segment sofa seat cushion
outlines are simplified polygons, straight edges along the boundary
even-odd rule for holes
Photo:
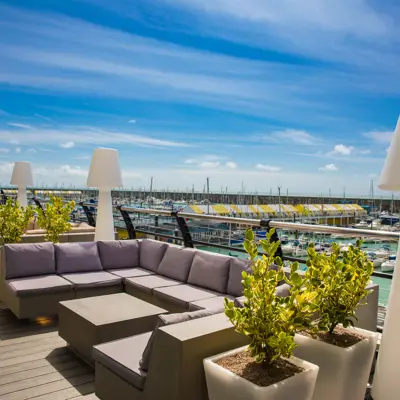
[[[185,248],[170,245],[167,249],[163,258],[158,268],[157,273],[176,280],[186,283],[190,270],[195,254],[195,249]]]
[[[202,251],[196,251],[190,271],[187,283],[222,293],[226,293],[228,280],[231,257]]]
[[[62,277],[68,280],[73,284],[75,289],[79,289],[101,287],[105,287],[112,286],[121,285],[122,281],[122,278],[104,271],[100,271],[98,272],[94,272],[63,274]]]
[[[54,274],[56,269],[54,250],[54,246],[53,243],[27,243],[25,244],[8,244],[4,246],[5,268],[5,278],[8,279],[21,278],[31,276]]]
[[[140,243],[140,267],[156,272],[165,253],[169,244],[149,239],[143,239]]]
[[[160,300],[168,302],[176,306],[189,310],[189,303],[196,301],[214,297],[222,295],[220,293],[216,292],[205,289],[187,284],[181,284],[183,285],[158,288],[153,289],[153,295],[160,299]]]
[[[98,362],[107,368],[115,374],[126,381],[139,390],[143,390],[145,383],[147,372],[141,369],[139,363],[142,357],[142,354],[147,344],[152,333],[146,333],[94,346],[93,351],[93,357],[96,362]]]
[[[56,265],[57,274],[66,274],[80,272],[99,271],[103,270],[100,259],[96,242],[79,242],[75,243],[64,243],[55,245]]]
[[[193,311],[206,309],[219,310],[220,312],[224,312],[224,299],[227,298],[232,301],[234,300],[234,297],[229,295],[224,295],[226,296],[218,296],[202,300],[191,302],[189,304],[189,310]]]
[[[108,241],[98,241],[97,243],[101,261],[103,269],[112,269],[131,268],[139,266],[139,242],[136,240],[112,240]]]
[[[127,278],[144,276],[153,275],[156,273],[154,272],[140,268],[125,268],[121,269],[111,269],[106,271],[112,274],[113,274],[122,278]]]
[[[182,282],[174,280],[158,275],[150,275],[146,276],[131,278],[125,278],[125,285],[134,289],[135,290],[149,294],[151,294],[153,289],[157,288],[168,287],[178,285],[182,285]]]
[[[72,291],[73,285],[68,281],[57,275],[47,275],[43,276],[38,276],[15,279],[8,280],[7,282],[10,287],[13,291],[17,297],[31,296],[59,292]]]

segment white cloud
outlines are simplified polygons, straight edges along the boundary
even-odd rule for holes
[[[391,140],[393,136],[393,131],[370,131],[372,132],[368,132],[364,133],[364,136],[371,139],[375,142],[384,144],[386,143],[390,143]]]
[[[16,149],[15,147],[15,152],[17,153],[21,153],[21,149],[22,151],[21,147],[17,147]]]
[[[338,167],[334,164],[328,164],[324,166],[319,168],[319,170],[324,171],[330,171],[328,172],[338,171]]]
[[[50,122],[54,122],[54,120],[52,118],[44,116],[38,113],[34,113],[34,117],[35,116],[42,119],[47,121]]]
[[[67,142],[60,144],[60,148],[61,147],[65,149],[69,149],[75,147],[75,143],[72,141],[67,141]]]
[[[8,124],[8,125],[13,127],[25,129],[31,130],[35,130],[37,129],[31,126],[32,125],[18,123],[10,122],[6,124]]]
[[[237,163],[230,161],[226,163],[226,166],[231,169],[236,169],[237,167]]]
[[[83,169],[79,166],[62,165],[60,168],[61,172],[67,175],[74,176],[78,176],[87,177],[88,173],[88,171],[84,169]]]
[[[195,162],[195,160],[193,159],[187,159],[183,162],[186,164],[194,164]]]
[[[275,142],[281,142],[285,143],[290,142],[301,145],[316,145],[319,141],[319,139],[305,131],[301,130],[291,129],[285,129],[287,130],[277,131],[272,133],[268,135],[263,136],[262,139],[266,141]]]
[[[8,153],[10,150],[7,148],[0,148],[0,153]]]
[[[354,150],[354,147],[352,146],[348,146],[341,144],[337,144],[339,145],[335,145],[333,151],[330,152],[329,155],[340,155],[347,156],[352,154]]]
[[[136,122],[136,120],[134,119],[130,119],[132,120],[128,120],[128,123],[131,123],[135,124]]]
[[[46,148],[40,147],[42,148],[39,148],[40,151],[45,152],[53,152],[54,150]]]
[[[30,148],[26,151],[29,153],[37,153],[37,150],[34,148]]]
[[[0,115],[5,116],[9,116],[10,114],[4,110],[0,109]]]
[[[378,174],[374,173],[370,173],[369,175],[368,173],[368,178],[373,179],[377,178],[378,176]]]
[[[363,149],[365,150],[360,150],[359,153],[363,155],[366,155],[371,153],[371,150],[367,149]]]
[[[220,162],[218,161],[205,161],[200,163],[199,162],[199,167],[206,169],[210,169],[217,168],[220,164]]]
[[[19,145],[20,143],[18,140],[12,139],[7,142],[10,144],[15,145]]]
[[[74,159],[81,160],[90,160],[91,156],[89,155],[81,155],[73,157]]]
[[[255,166],[256,169],[269,172],[277,172],[281,171],[281,167],[268,165],[262,164],[260,163]]]

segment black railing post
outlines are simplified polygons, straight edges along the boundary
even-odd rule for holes
[[[117,208],[120,212],[124,220],[128,234],[129,239],[136,239],[136,233],[135,228],[132,222],[132,220],[128,212],[124,210],[123,210],[121,206],[117,206]]]
[[[183,239],[184,247],[194,248],[194,247],[191,235],[187,224],[185,219],[182,217],[180,217],[176,211],[172,211],[174,212],[171,212],[171,216],[176,218],[177,223]]]
[[[89,209],[87,205],[85,205],[82,201],[80,204],[84,211],[87,219],[90,226],[94,227],[96,226],[96,222],[92,213]]]
[[[154,224],[155,229],[155,233],[157,233],[158,228],[159,224],[159,216],[157,215],[155,215]],[[159,238],[156,234],[155,236],[155,240],[159,240]]]
[[[41,209],[44,215],[45,215],[45,211],[40,201],[37,197],[33,197],[33,201],[34,201],[37,207]]]
[[[0,204],[6,204],[8,197],[5,193],[3,189],[2,188],[0,192],[1,196]]]
[[[272,220],[261,219],[260,222],[260,226],[263,227],[267,228],[268,233],[272,228],[270,226],[270,221]],[[280,240],[279,239],[276,229],[275,230],[272,236],[271,235],[271,240],[272,242],[276,242]],[[275,254],[275,256],[277,256],[283,259],[283,254],[282,249],[280,244]]]

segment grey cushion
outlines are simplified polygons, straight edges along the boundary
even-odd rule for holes
[[[10,287],[14,292],[17,297],[29,296],[36,295],[51,293],[68,291],[72,291],[73,285],[69,282],[61,277],[57,275],[48,275],[46,276],[38,276],[23,278],[9,280],[7,281]]]
[[[168,302],[173,305],[185,309],[189,310],[189,303],[192,302],[209,298],[218,296],[221,294],[216,292],[186,284],[181,284],[183,285],[158,288],[153,289],[153,295],[160,299],[162,301]]]
[[[101,261],[103,269],[116,269],[138,267],[139,265],[139,242],[136,240],[113,240],[109,241],[98,241],[97,243]]]
[[[219,296],[193,302],[190,302],[189,306],[189,310],[193,311],[198,310],[206,309],[219,310],[220,312],[224,312],[224,299],[227,298],[232,301],[234,300],[234,297],[229,295],[224,295],[226,296]]]
[[[100,363],[104,366],[139,390],[143,390],[147,373],[141,369],[139,363],[143,352],[148,342],[151,335],[151,332],[146,333],[98,345],[94,347],[92,355],[94,360]]]
[[[5,266],[5,278],[8,279],[40,275],[55,274],[55,260],[53,243],[32,243],[30,244],[9,244],[4,246]]]
[[[276,296],[281,297],[285,297],[289,296],[290,292],[290,290],[291,286],[285,283],[278,286],[277,285],[276,292]]]
[[[130,287],[137,291],[144,292],[150,294],[152,293],[152,289],[170,286],[178,285],[182,285],[182,282],[181,282],[157,275],[152,275],[148,276],[145,276],[133,278],[125,278],[125,285]]]
[[[229,273],[230,257],[199,251],[197,251],[192,264],[187,282],[191,284],[222,293],[226,293]]]
[[[79,273],[63,274],[62,277],[73,283],[75,289],[111,286],[121,285],[122,279],[117,276],[104,271],[97,272],[86,272]]]
[[[144,239],[140,244],[140,267],[156,272],[169,244],[148,239]]]
[[[158,268],[157,273],[168,277],[186,283],[193,260],[195,254],[195,250],[191,249],[177,247],[173,246],[169,246],[166,251],[164,256]]]
[[[57,273],[62,274],[78,272],[102,271],[102,267],[96,242],[80,242],[76,243],[64,243],[55,245],[56,265]]]
[[[142,370],[148,371],[152,350],[153,349],[156,332],[160,327],[175,324],[184,322],[216,314],[220,310],[198,310],[196,311],[186,312],[182,313],[159,315],[158,317],[155,329],[153,331],[145,349],[144,349],[142,357],[139,363]]]
[[[227,293],[233,296],[238,297],[243,295],[243,286],[241,282],[242,280],[242,271],[252,272],[249,270],[250,266],[250,260],[234,258],[232,258],[230,263],[229,272],[229,277],[227,287]]]
[[[123,278],[137,277],[144,276],[153,275],[156,273],[151,271],[140,268],[124,268],[122,269],[111,269],[106,271],[110,273]]]

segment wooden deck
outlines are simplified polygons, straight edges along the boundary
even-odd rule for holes
[[[68,399],[93,400],[98,398],[94,395],[94,371],[66,347],[66,343],[57,334],[57,321],[45,319],[33,322],[19,321],[7,310],[3,309],[0,304],[0,400],[22,400],[26,399],[45,400],[61,400]]]

